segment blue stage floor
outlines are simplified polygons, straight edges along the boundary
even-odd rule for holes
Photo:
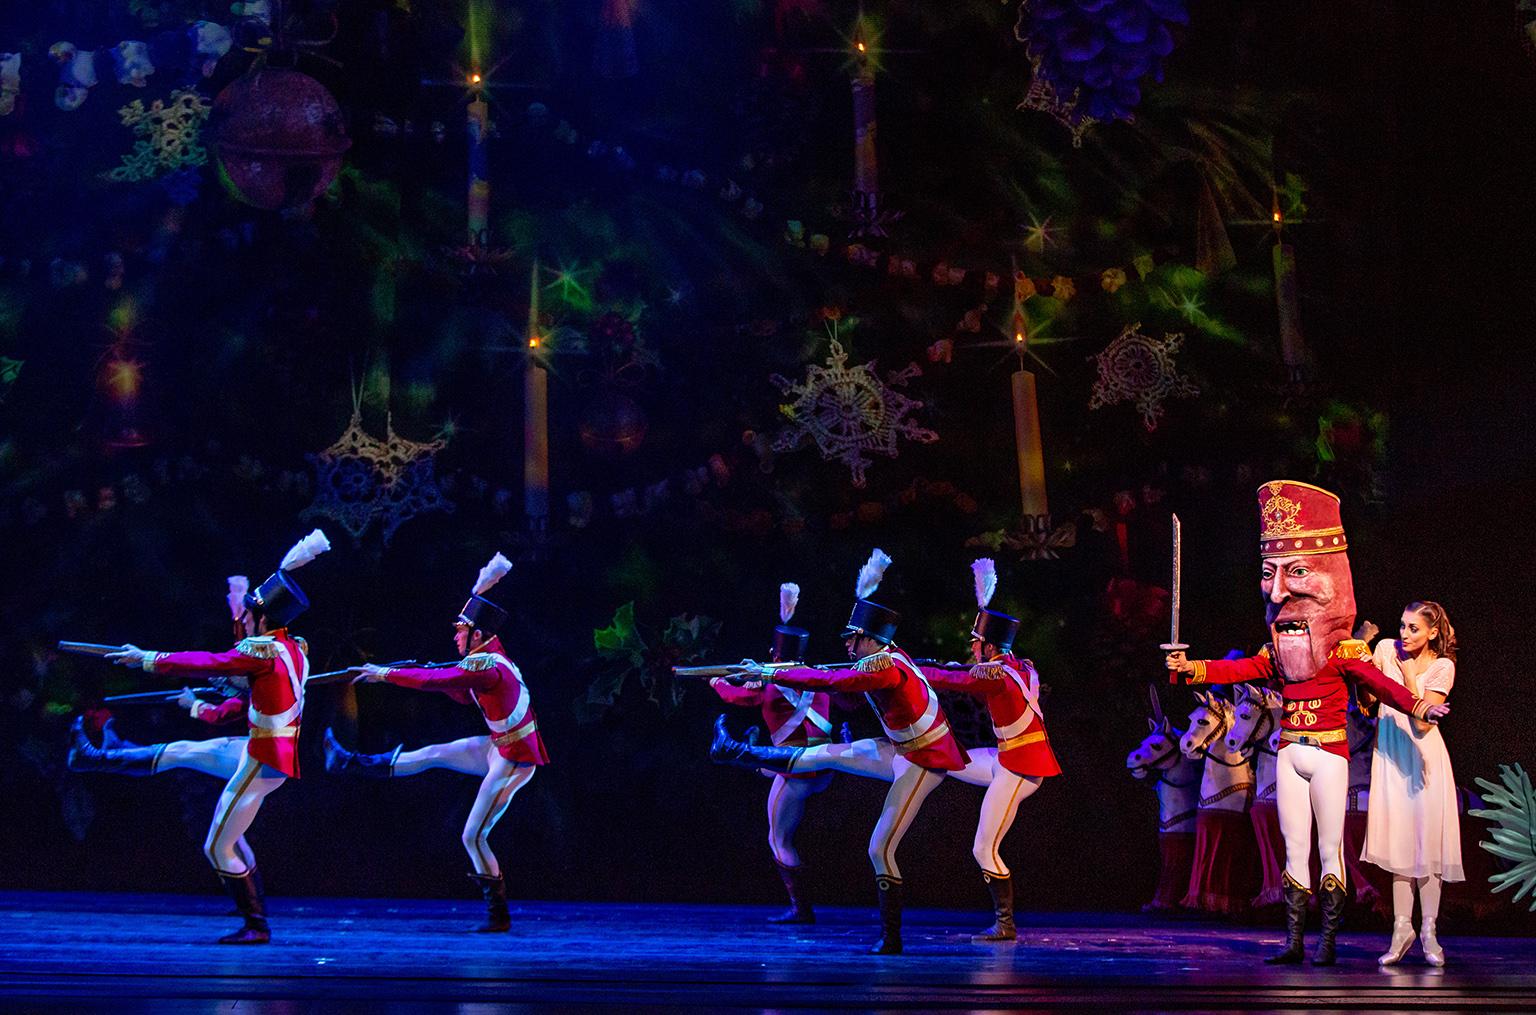
[[[224,899],[211,897],[0,893],[0,1010],[25,1012],[240,1013],[291,1015],[322,1011],[398,1013],[608,1009],[651,1010],[1094,1008],[1137,1011],[1536,1010],[1536,938],[1445,937],[1450,964],[1443,972],[1427,968],[1416,957],[1397,970],[1380,971],[1375,962],[1384,934],[1344,934],[1338,967],[1273,969],[1258,962],[1279,943],[1279,931],[1124,915],[1056,914],[1023,917],[1017,946],[974,946],[967,935],[987,922],[985,913],[920,910],[909,914],[905,956],[872,958],[861,952],[876,935],[873,910],[827,909],[814,927],[783,929],[764,924],[768,910],[754,907],[605,905],[549,903],[513,905],[513,931],[498,936],[467,933],[482,915],[480,905],[467,901],[275,899],[270,906],[275,942],[250,948],[218,947],[209,942],[237,925]]]

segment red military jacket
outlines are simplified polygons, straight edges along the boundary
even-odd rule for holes
[[[1061,774],[1061,769],[1048,741],[1039,704],[1037,672],[1029,661],[1006,655],[966,670],[921,666],[922,673],[935,689],[969,694],[986,702],[998,742],[998,761],[1006,769],[1022,776],[1052,776]]]
[[[964,768],[969,758],[954,737],[935,691],[930,687],[919,668],[904,651],[894,646],[859,660],[849,669],[822,670],[799,667],[773,672],[772,681],[796,688],[865,693],[898,753],[912,764],[933,770],[956,771]]]
[[[299,778],[298,739],[303,704],[304,682],[310,670],[305,640],[289,635],[286,628],[241,640],[233,650],[221,653],[191,652],[146,654],[143,665],[146,671],[170,675],[213,673],[245,676],[251,689],[247,712],[250,740],[247,750],[251,757],[291,777]]]
[[[492,638],[477,651],[468,655],[456,666],[439,668],[392,667],[385,671],[385,679],[399,686],[444,692],[458,701],[478,706],[501,756],[510,762],[536,765],[549,764],[549,758],[540,735],[529,692],[518,669],[504,654],[498,638]]]
[[[773,744],[777,746],[802,747],[817,746],[830,742],[832,730],[832,696],[828,693],[809,690],[802,691],[753,681],[745,685],[734,685],[717,677],[710,684],[724,702],[741,707],[758,707]]]
[[[1346,681],[1357,681],[1389,705],[1422,720],[1429,703],[1412,695],[1406,688],[1387,677],[1369,662],[1369,647],[1362,641],[1346,639],[1333,649],[1326,664],[1313,677],[1297,682],[1282,681],[1284,704],[1280,748],[1293,741],[1287,735],[1317,738],[1316,746],[1348,759],[1347,722],[1349,691]],[[1233,660],[1195,661],[1195,672],[1185,675],[1189,684],[1227,684],[1254,681],[1271,681],[1278,675],[1269,645],[1256,656]]]

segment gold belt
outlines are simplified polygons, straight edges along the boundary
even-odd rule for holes
[[[997,748],[999,753],[1046,740],[1045,730],[1034,730],[998,742]]]
[[[251,725],[249,732],[250,738],[296,738],[299,734],[299,726],[287,726],[271,729]]]
[[[893,742],[899,754],[906,754],[919,750],[931,745],[950,733],[947,721],[938,723],[927,732],[913,739],[902,742]]]
[[[1289,730],[1281,730],[1280,739],[1287,742],[1313,746],[1347,741],[1347,730],[1343,728],[1308,733]]]
[[[520,741],[537,730],[537,724],[536,720],[527,723],[512,730],[491,736],[492,743],[498,747],[504,747]]]

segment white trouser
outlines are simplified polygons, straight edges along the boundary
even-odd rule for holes
[[[1000,845],[1015,820],[1019,804],[1039,788],[1043,780],[1040,776],[1020,776],[999,764],[996,748],[968,749],[970,760],[965,769],[949,775],[959,781],[986,787],[972,849],[973,856],[983,872],[994,877],[1007,878],[1011,872],[1000,856]]]
[[[897,753],[891,741],[881,738],[868,738],[846,743],[832,743],[802,749],[790,766],[790,772],[798,773],[836,771],[889,782],[894,782]]]
[[[869,842],[868,855],[878,878],[888,878],[899,881],[901,877],[896,858],[897,849],[927,796],[945,779],[945,772],[927,769],[913,764],[898,756],[893,763],[894,779],[883,804],[881,813]]]
[[[791,868],[800,866],[801,859],[794,845],[794,838],[808,799],[830,786],[831,772],[812,778],[789,778],[776,774],[769,791],[767,805],[770,848],[776,861],[783,866]]]
[[[228,780],[233,776],[245,751],[248,738],[231,736],[199,741],[179,741],[165,744],[156,763],[155,774],[174,769],[188,769]]]
[[[402,751],[396,759],[391,774],[396,777],[412,776],[436,768],[441,768],[470,775],[485,776],[489,770],[489,757],[492,753],[499,757],[499,752],[491,743],[488,734],[445,743],[433,745],[410,751]]]
[[[488,844],[488,837],[507,809],[516,793],[532,779],[536,765],[507,761],[492,742],[488,734],[400,753],[392,769],[394,777],[411,776],[437,767],[483,778],[461,836],[461,840],[474,868],[475,873],[499,877],[501,873],[498,861]]]
[[[228,781],[238,768],[247,742],[247,737],[228,736],[199,741],[178,741],[165,744],[156,762],[154,774],[176,769],[196,771]],[[255,866],[254,855],[243,835],[235,840],[235,849],[247,869]]]
[[[944,780],[946,773],[922,768],[903,759],[888,739],[872,738],[845,744],[836,743],[803,749],[791,765],[792,772],[839,771],[892,783],[869,843],[868,854],[877,876],[901,880],[895,852],[926,797]]]
[[[1310,861],[1314,815],[1316,820],[1318,852],[1323,877],[1333,875],[1342,886],[1346,884],[1342,847],[1349,780],[1348,759],[1315,746],[1288,742],[1278,753],[1276,769],[1276,795],[1278,815],[1286,850],[1286,872],[1295,883],[1310,888]]]
[[[250,828],[265,797],[283,784],[288,776],[250,757],[245,738],[236,738],[240,743],[239,759],[234,771],[227,781],[215,811],[204,846],[204,853],[215,870],[223,874],[241,875],[249,872],[255,862],[254,856],[246,845],[242,851],[241,845],[245,832]]]

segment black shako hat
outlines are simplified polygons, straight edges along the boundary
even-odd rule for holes
[[[265,619],[269,630],[286,627],[309,608],[310,601],[293,577],[292,571],[304,566],[329,549],[330,544],[323,531],[317,528],[304,537],[285,554],[277,571],[255,588],[246,592],[242,601],[245,608],[255,615]]]

